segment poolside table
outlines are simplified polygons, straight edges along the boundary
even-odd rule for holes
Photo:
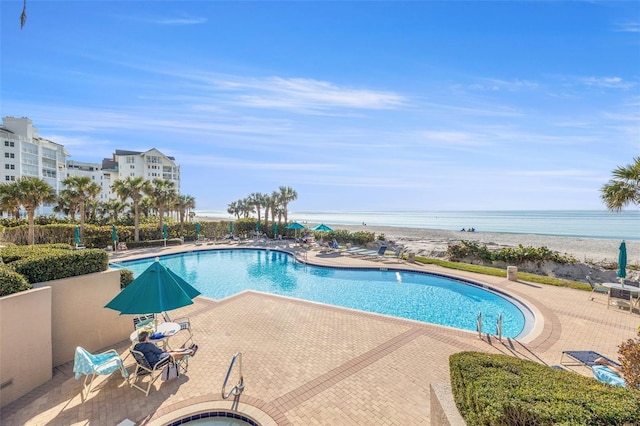
[[[608,299],[608,307],[612,305],[620,307],[629,307],[629,314],[633,313],[633,309],[639,307],[638,305],[640,301],[640,287],[637,287],[629,285],[625,285],[618,283],[607,283],[603,283],[602,286],[609,288]],[[612,289],[624,291],[628,292],[629,296],[628,300],[617,297],[611,297]]]
[[[161,333],[165,336],[159,339],[150,338],[150,342],[160,345],[164,349],[171,349],[168,342],[170,337],[176,334],[181,328],[179,323],[171,322],[164,322],[159,324],[153,331],[153,333]],[[139,332],[144,331],[143,329],[139,329],[130,334],[130,339],[132,343],[138,343],[138,338]]]

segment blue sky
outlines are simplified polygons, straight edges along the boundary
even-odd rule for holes
[[[42,136],[65,145],[73,160],[98,162],[118,149],[147,150],[153,147],[175,158],[181,167],[181,192],[195,196],[198,210],[225,210],[228,203],[256,192],[270,193],[285,184],[299,193],[290,210],[466,210],[603,209],[598,192],[616,166],[629,164],[640,152],[640,2],[453,2],[340,2],[89,1],[51,2],[28,0],[26,27],[18,25],[23,1],[1,1],[1,116],[30,117]]]

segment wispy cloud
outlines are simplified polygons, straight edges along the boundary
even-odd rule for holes
[[[406,102],[406,97],[395,93],[363,89],[341,87],[329,82],[303,78],[293,78],[270,77],[261,79],[237,79],[218,82],[221,88],[237,92],[243,92],[234,101],[245,106],[264,108],[272,108],[316,110],[324,110],[332,108],[369,109],[375,110],[396,108]]]
[[[498,91],[508,91],[513,92],[527,90],[534,90],[540,87],[538,83],[525,80],[512,80],[492,79],[486,78],[488,79],[482,79],[478,82],[470,85],[468,87],[473,90]]]
[[[634,87],[636,83],[630,82],[625,82],[622,78],[618,77],[587,77],[582,79],[583,83],[589,86],[594,86],[604,88],[627,89]]]
[[[638,22],[625,22],[621,23],[617,23],[616,26],[616,30],[622,32],[640,32],[640,23]]]

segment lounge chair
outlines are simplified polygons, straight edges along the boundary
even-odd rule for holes
[[[128,349],[136,362],[136,366],[130,380],[130,386],[135,388],[145,393],[145,396],[148,396],[151,387],[156,380],[161,376],[163,368],[170,364],[175,364],[179,372],[186,372],[188,368],[188,358],[191,357],[187,355],[179,359],[175,359],[172,355],[161,359],[154,365],[152,367],[142,353],[133,349]],[[148,376],[149,380],[145,388],[137,384],[138,380],[142,380]]]
[[[83,390],[81,393],[82,402],[84,402],[90,393],[95,378],[99,375],[105,375],[107,376],[119,369],[125,381],[128,377],[128,371],[124,368],[123,361],[114,349],[98,354],[92,354],[81,347],[77,347],[75,353],[73,372],[75,373],[75,380],[79,379],[82,375],[86,375],[83,385]]]
[[[613,360],[594,351],[563,351],[562,354],[560,364],[563,365],[585,366],[590,368],[598,364],[595,364],[595,359],[602,358],[615,365],[620,366],[620,364]],[[565,362],[565,356],[569,357],[569,362]]]
[[[378,250],[378,251],[371,254],[363,254],[366,258],[370,258],[371,259],[376,260],[384,258],[384,254],[387,250],[387,246],[382,245]]]
[[[589,274],[586,277],[587,282],[588,282],[592,289],[591,293],[589,295],[590,299],[588,300],[593,300],[594,296],[593,292],[594,293],[608,294],[609,292],[609,288],[600,284],[596,283],[593,282]]]

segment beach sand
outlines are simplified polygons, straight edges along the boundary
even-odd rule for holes
[[[373,232],[377,235],[384,234],[386,239],[404,247],[409,251],[423,256],[440,258],[444,256],[448,245],[464,240],[472,241],[486,245],[490,248],[516,247],[520,244],[526,247],[546,247],[551,250],[570,255],[580,262],[601,264],[612,263],[617,263],[620,240],[551,236],[528,234],[494,233],[490,232],[467,232],[431,229],[384,226],[326,224],[337,230],[343,229],[351,232],[362,231]],[[628,264],[640,264],[640,240],[626,241]],[[228,218],[197,217],[196,220],[228,220]],[[305,224],[310,228],[318,224],[312,223]]]

